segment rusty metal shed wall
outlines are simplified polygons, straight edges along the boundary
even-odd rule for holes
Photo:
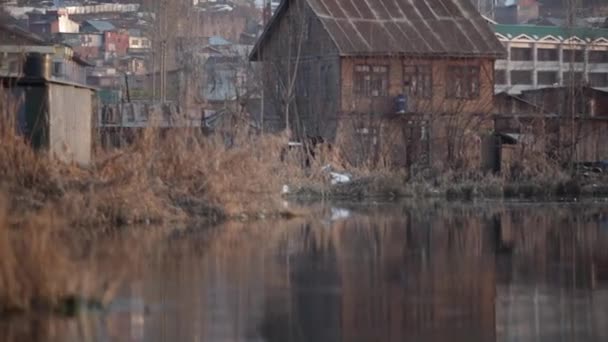
[[[49,151],[60,160],[85,165],[90,163],[91,159],[92,133],[92,90],[88,88],[78,87],[65,84],[60,84],[48,83],[48,90],[49,139]]]
[[[491,27],[468,0],[283,0],[281,6],[262,35],[252,54],[252,58],[256,59],[257,48],[266,38],[273,25],[292,1],[306,1],[315,13],[343,56],[392,55],[467,57],[502,57],[505,53],[504,48],[497,39]]]

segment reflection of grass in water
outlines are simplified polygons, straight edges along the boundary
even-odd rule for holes
[[[67,315],[73,315],[81,309],[97,309],[106,305],[113,297],[125,278],[132,275],[134,267],[140,262],[141,253],[152,240],[139,236],[135,241],[135,236],[115,239],[104,238],[100,235],[94,238],[74,229],[67,229],[65,222],[47,209],[26,218],[10,216],[4,201],[0,201],[0,314],[35,312],[43,312]]]

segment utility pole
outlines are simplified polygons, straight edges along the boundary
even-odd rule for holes
[[[575,92],[576,82],[575,78],[576,72],[574,71],[576,50],[574,45],[570,41],[569,58],[569,72],[570,74],[568,88],[569,98],[570,124],[570,161],[569,163],[571,172],[574,172],[574,166],[576,151],[575,140],[575,115],[576,109]],[[572,32],[575,24],[577,5],[578,0],[563,0],[567,2],[567,32],[569,37],[573,36]]]
[[[265,104],[265,97],[266,75],[266,66],[263,60],[263,53],[260,49],[259,61],[260,59],[262,64],[261,71],[261,102],[260,106],[261,114],[260,112],[261,130],[262,135],[264,132]],[[264,0],[262,11],[263,20],[263,24],[264,28],[268,25],[269,20],[272,14],[271,0]]]

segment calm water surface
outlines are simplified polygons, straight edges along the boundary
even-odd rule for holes
[[[608,341],[608,205],[596,202],[571,204],[505,203],[462,204],[441,202],[424,204],[358,205],[335,205],[315,209],[315,218],[279,222],[231,223],[208,229],[194,228],[175,233],[149,256],[145,266],[132,277],[107,312],[71,319],[24,318],[0,323],[0,341],[241,341],[245,342],[356,341]]]

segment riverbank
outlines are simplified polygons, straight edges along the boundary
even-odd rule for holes
[[[8,211],[16,218],[47,210],[62,218],[70,226],[88,228],[110,226],[114,227],[143,224],[152,225],[198,222],[213,224],[229,219],[250,220],[292,217],[299,214],[286,209],[282,202],[286,199],[307,201],[324,200],[395,200],[403,198],[491,199],[510,198],[542,199],[608,196],[608,177],[601,173],[571,174],[556,168],[517,177],[466,171],[425,172],[412,176],[401,170],[362,168],[350,165],[336,171],[348,175],[347,180],[337,184],[325,165],[341,165],[336,155],[319,154],[304,168],[302,151],[285,151],[287,138],[280,136],[251,136],[248,132],[232,135],[228,146],[223,136],[205,137],[195,133],[187,136],[168,135],[149,130],[129,147],[112,151],[98,150],[94,164],[84,167],[58,163],[42,153],[35,153],[22,138],[4,133],[0,139],[3,147],[0,151],[0,194],[7,198]]]
[[[440,198],[450,200],[492,199],[531,199],[542,200],[562,198],[597,197],[608,197],[608,177],[601,175],[594,175],[590,177],[576,176],[572,177],[563,175],[558,178],[536,178],[513,180],[499,177],[491,174],[466,177],[442,177],[430,179],[421,178],[409,180],[398,174],[379,174],[356,178],[351,182],[343,184],[316,184],[308,183],[292,187],[286,197],[295,200],[313,201],[320,200],[348,200],[353,201],[382,200],[387,201],[411,198]]]

